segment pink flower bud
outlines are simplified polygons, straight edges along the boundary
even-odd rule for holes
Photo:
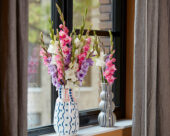
[[[88,52],[90,48],[90,46],[89,45],[85,45],[83,48],[83,49],[84,52]]]
[[[64,31],[60,30],[59,35],[60,40],[61,39],[66,38],[66,33]]]
[[[69,31],[67,27],[64,27],[63,29],[66,34],[68,34]]]
[[[61,30],[63,28],[63,24],[60,24],[59,27]]]
[[[86,43],[89,45],[91,42],[91,38],[89,36],[86,40]]]
[[[111,67],[113,64],[113,62],[109,60],[107,63],[106,61],[106,65],[107,67]]]

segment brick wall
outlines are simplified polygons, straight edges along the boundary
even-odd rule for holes
[[[100,24],[99,25],[101,30],[108,30],[112,28],[112,21],[110,20],[112,20],[111,16],[112,6],[112,2],[111,4],[112,0],[99,0],[100,4],[100,10],[99,8],[100,14]]]
[[[100,4],[99,13],[100,11],[100,22],[99,24],[100,30],[111,30],[112,28],[112,14],[111,16],[112,8],[112,0],[99,0]],[[103,43],[104,44],[106,53],[110,52],[109,51],[110,45],[110,41],[109,37],[100,37],[100,39]]]

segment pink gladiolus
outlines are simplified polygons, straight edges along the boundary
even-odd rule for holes
[[[58,54],[55,56],[55,60],[60,60],[61,58],[62,57]]]
[[[66,55],[68,55],[70,52],[70,48],[69,48],[66,46],[65,45],[62,49],[63,53]]]
[[[62,24],[60,24],[59,27],[60,29],[64,29],[63,30],[67,35],[69,31],[67,27],[66,27]]]
[[[71,37],[67,36],[66,37],[64,40],[64,41],[66,44],[70,44],[71,42]]]
[[[85,52],[83,53],[78,56],[79,60],[79,61],[83,61],[87,55],[87,53]]]
[[[46,53],[42,47],[40,50],[40,56],[44,56]]]
[[[116,78],[113,76],[110,76],[106,77],[106,78],[109,84],[112,84],[115,80]]]
[[[116,65],[111,65],[113,66],[109,67],[109,71],[112,73],[113,73],[117,70],[115,66]]]
[[[62,57],[60,55],[56,55],[55,58],[55,59],[57,63],[57,67],[58,69],[62,69],[63,65],[61,59]]]
[[[83,49],[84,52],[88,52],[90,48],[90,46],[89,45],[85,45],[83,48]]]
[[[63,79],[63,75],[60,73],[58,73],[58,81],[59,83],[61,79],[62,80]]]
[[[58,74],[58,78],[60,81],[63,77],[62,74]]]
[[[86,39],[86,43],[89,45],[91,42],[91,38],[90,37]]]
[[[111,54],[110,53],[109,58],[112,58],[113,56],[113,54]]]
[[[69,41],[68,43],[71,44],[72,38],[70,37],[68,37]]]
[[[59,59],[60,60],[56,60],[57,64],[58,69],[60,66],[58,65],[63,65],[61,60]]]
[[[63,66],[61,62],[58,62],[57,67],[59,70],[63,68]]]
[[[104,73],[105,78],[106,77],[110,74],[108,68]]]
[[[117,61],[115,60],[117,59],[113,58],[111,60],[113,63]]]
[[[63,29],[66,34],[68,34],[69,31],[67,27],[64,27]]]
[[[60,40],[61,39],[66,38],[66,33],[64,31],[60,30],[59,35]]]
[[[60,24],[59,27],[61,30],[63,28],[63,24]]]
[[[60,43],[61,47],[66,46],[66,42],[64,40],[60,40]]]
[[[104,76],[108,83],[110,84],[114,83],[114,82],[116,78],[114,76],[115,71],[117,70],[115,64],[113,63],[117,61],[116,60],[115,58],[109,58],[109,60],[107,60],[106,64],[106,68],[104,72],[103,73]]]
[[[83,53],[79,55],[78,56],[79,69],[80,71],[81,65],[82,63],[85,58],[86,58],[87,54],[85,51],[84,53]]]
[[[62,70],[58,68],[57,67],[58,73],[58,74],[62,75]]]
[[[107,63],[106,61],[106,66],[109,67],[110,67],[114,64],[113,63],[112,61],[108,61]]]
[[[63,74],[61,69],[57,68],[58,72],[58,77],[60,81],[63,77]]]

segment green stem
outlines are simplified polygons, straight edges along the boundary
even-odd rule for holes
[[[104,79],[103,74],[102,67],[98,67],[100,68],[101,75],[102,83],[104,83]]]
[[[65,78],[64,64],[64,57],[62,53],[62,49],[61,49],[59,37],[59,32],[57,28],[57,38],[59,42],[58,47],[59,45],[59,52],[61,56],[61,60],[63,64],[62,73],[63,71],[64,77],[63,75],[64,85],[66,83]]]

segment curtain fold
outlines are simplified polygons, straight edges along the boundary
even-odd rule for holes
[[[135,7],[135,29],[134,65],[134,89],[133,122],[133,136],[170,136],[170,128],[169,130],[170,122],[170,106],[169,108],[170,102],[170,0],[136,0]]]
[[[1,57],[0,64],[0,136],[27,136],[27,63],[28,29],[28,0],[0,0],[0,59]]]

